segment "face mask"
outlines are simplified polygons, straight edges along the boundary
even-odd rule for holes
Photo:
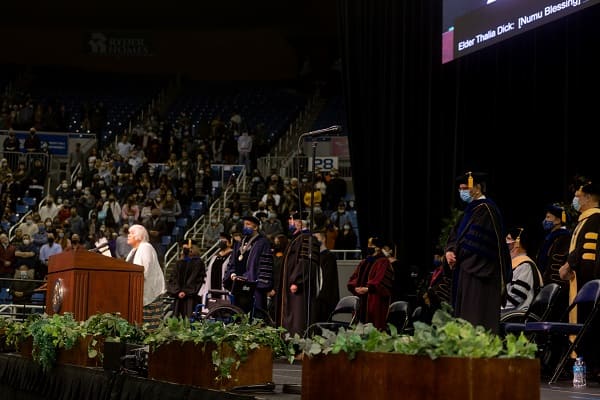
[[[27,271],[20,271],[20,275],[21,279],[27,279]]]
[[[579,197],[575,196],[572,201],[572,205],[574,209],[578,212],[580,211],[581,206],[579,201]]]
[[[60,233],[57,235],[61,238],[64,237],[64,233]]]
[[[183,248],[183,255],[187,257],[189,255],[190,249],[188,248]]]
[[[252,234],[253,234],[254,230],[252,228],[248,227],[244,227],[242,230],[242,234],[248,236]]]
[[[375,248],[373,247],[368,247],[366,251],[366,253],[368,256],[372,256],[375,252]]]
[[[53,224],[49,222],[45,223],[46,228],[47,227],[49,227]]]
[[[382,250],[383,253],[385,257],[390,257],[391,255],[391,251]]]
[[[550,231],[554,226],[554,223],[552,221],[544,220],[542,222],[543,229],[546,231]]]
[[[238,221],[240,219],[239,215],[233,215],[232,219],[235,221]]]
[[[49,237],[48,242],[51,246],[54,242],[54,239],[50,239]]]
[[[32,220],[26,220],[26,224],[29,225],[31,225],[32,224]]]
[[[288,227],[289,231],[292,232],[292,233],[296,231],[296,227],[295,224],[290,224]]]
[[[224,213],[224,217],[226,218],[230,217],[230,213]]]
[[[348,225],[344,225],[343,228],[345,230],[350,230],[350,226]]]
[[[23,239],[23,243],[24,245],[28,245],[30,244],[30,240],[29,239],[25,239],[24,241]]]
[[[62,185],[61,183],[61,187],[64,189],[65,189],[69,186],[68,185],[67,183],[63,183]]]
[[[470,191],[467,189],[463,190],[459,190],[459,192],[461,200],[467,203],[469,203],[472,201],[472,197]]]
[[[222,250],[226,248],[227,247],[227,243],[223,241],[220,241],[218,244],[218,248]]]
[[[338,213],[344,213],[345,211],[345,209],[343,208],[338,208]]]

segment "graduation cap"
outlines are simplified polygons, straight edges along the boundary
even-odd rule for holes
[[[589,182],[581,186],[580,190],[584,193],[592,195],[600,196],[600,184],[591,182]]]
[[[456,182],[460,184],[466,184],[470,189],[476,184],[484,184],[487,178],[487,173],[481,172],[475,172],[469,171],[456,177]]]
[[[250,215],[249,215],[241,217],[241,218],[243,221],[247,221],[252,222],[256,227],[260,226],[260,220],[254,216]]]
[[[546,207],[545,211],[560,219],[563,225],[567,222],[567,216],[566,212],[564,208],[558,204],[551,204]]]

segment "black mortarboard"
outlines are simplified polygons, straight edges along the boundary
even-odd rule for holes
[[[241,219],[245,221],[249,221],[256,225],[256,226],[260,226],[260,220],[254,216],[250,215],[246,216],[241,217]]]
[[[566,212],[564,208],[558,204],[551,204],[546,207],[546,212],[547,212],[553,215],[561,220],[562,224],[565,224],[567,221],[567,216]]]
[[[581,187],[580,190],[585,193],[593,195],[600,196],[600,184],[592,182],[589,182]]]
[[[508,234],[510,234],[511,238],[522,247],[527,250],[530,243],[530,236],[527,229],[525,229],[520,227],[516,227],[508,231]]]
[[[460,184],[467,184],[470,188],[474,184],[480,184],[485,183],[487,177],[487,173],[481,172],[473,172],[469,171],[456,177],[456,182]]]

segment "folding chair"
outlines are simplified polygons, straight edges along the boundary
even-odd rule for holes
[[[519,331],[529,334],[543,334],[549,337],[557,336],[561,336],[568,339],[570,335],[574,337],[562,355],[549,382],[550,384],[555,383],[562,372],[572,352],[576,350],[578,345],[596,316],[599,309],[600,289],[600,279],[594,279],[586,283],[581,287],[572,303],[569,306],[560,321],[565,320],[568,316],[569,312],[577,305],[589,304],[593,307],[583,323],[556,322],[550,321],[538,321],[526,322],[521,330],[515,328],[515,332]]]
[[[317,322],[308,327],[305,332],[305,336],[312,336],[316,334],[319,334],[325,329],[335,332],[342,327],[347,328],[358,323],[358,315],[360,304],[360,299],[358,296],[350,295],[341,298],[334,309],[330,314],[327,321],[321,322]]]
[[[410,304],[406,301],[399,300],[390,304],[388,308],[388,313],[386,319],[387,324],[391,324],[397,328],[398,333],[402,333],[409,327],[410,321]]]
[[[560,284],[552,282],[542,287],[530,305],[526,310],[514,310],[503,313],[500,319],[501,327],[501,331],[505,333],[518,332],[522,331],[526,322],[542,321],[546,321],[550,315],[553,307],[561,290]]]

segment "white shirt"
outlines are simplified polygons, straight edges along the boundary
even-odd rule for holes
[[[153,246],[148,242],[143,242],[138,245],[137,249],[132,249],[125,260],[144,267],[144,280],[143,305],[145,306],[153,302],[160,295],[166,292],[164,275],[159,262],[157,254]],[[130,260],[130,256],[134,251],[133,260]]]

